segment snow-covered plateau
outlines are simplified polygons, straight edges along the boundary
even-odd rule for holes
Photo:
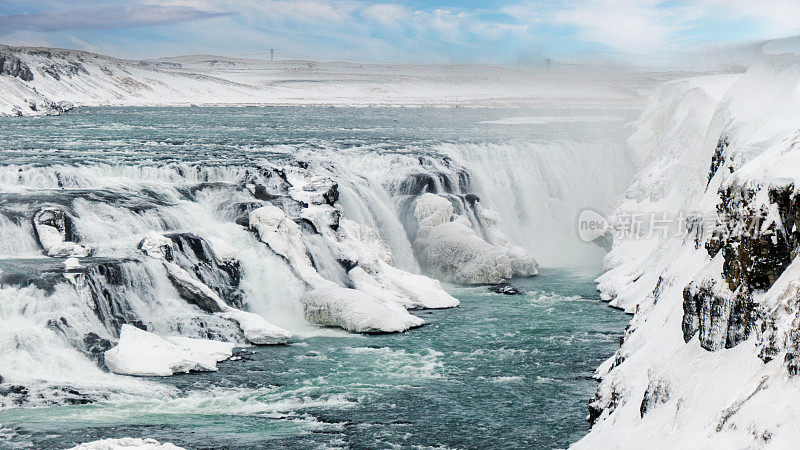
[[[603,298],[633,314],[619,351],[595,372],[601,383],[590,406],[591,431],[574,448],[795,448],[800,440],[800,380],[797,376],[800,351],[800,262],[797,258],[800,229],[800,62],[796,55],[765,55],[744,74],[706,76],[666,83],[648,104],[629,143],[640,170],[610,218],[612,224],[630,223],[636,217],[642,227],[632,233],[616,233],[612,250],[605,259],[606,272],[598,279]]]
[[[639,90],[651,82],[651,74],[622,74],[614,72],[595,74],[572,72],[553,75],[502,67],[383,65],[336,62],[325,63],[295,60],[270,62],[262,60],[198,55],[138,61],[124,60],[82,51],[47,48],[0,46],[0,114],[21,115],[57,114],[75,106],[106,105],[129,106],[154,105],[327,105],[360,106],[396,105],[407,106],[487,106],[533,104],[551,101],[557,97],[563,105],[585,103],[630,105],[638,102]]]

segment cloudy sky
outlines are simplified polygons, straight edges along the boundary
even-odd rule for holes
[[[95,0],[0,0],[0,43],[15,45],[41,45],[83,49],[121,57],[140,58],[195,53],[261,57],[274,47],[279,58],[335,59],[377,62],[464,63],[514,63],[538,61],[545,57],[581,59],[620,55],[666,55],[704,47],[741,43],[800,34],[800,0],[498,0],[423,0],[376,2],[345,0]]]

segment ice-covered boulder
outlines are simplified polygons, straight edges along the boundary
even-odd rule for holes
[[[293,336],[290,332],[283,329],[268,322],[264,318],[257,314],[232,308],[229,308],[220,314],[221,316],[237,322],[245,337],[251,343],[257,345],[267,345],[284,344]]]
[[[286,259],[290,266],[301,280],[312,286],[323,284],[325,280],[317,273],[307,254],[299,225],[287,217],[284,211],[273,205],[269,204],[250,212],[249,221],[250,228],[256,232],[261,240],[269,246],[272,251]]]
[[[182,298],[197,306],[206,312],[217,315],[237,323],[248,342],[257,345],[284,344],[292,337],[291,333],[270,323],[259,315],[238,309],[229,305],[212,289],[194,275],[170,260],[174,259],[173,240],[156,233],[152,233],[140,243],[138,248],[150,256],[161,260],[170,281]],[[233,263],[233,251],[218,246],[214,251],[221,253],[213,256],[229,264]]]
[[[368,273],[359,267],[353,269],[348,273],[355,286],[361,290],[367,290],[366,285],[377,286],[384,290],[395,293],[400,300],[400,304],[406,308],[413,309],[423,308],[430,309],[450,308],[458,306],[460,302],[445,291],[439,281],[423,275],[409,273],[382,262],[377,270],[372,273]]]
[[[173,243],[170,239],[159,233],[152,231],[138,244],[138,249],[148,256],[158,259],[163,259],[167,261],[172,261],[174,252]]]
[[[290,197],[307,205],[334,205],[338,199],[339,195],[338,190],[338,183],[325,176],[316,176],[307,170],[300,167],[289,166],[282,169],[284,176],[290,185],[289,190]]]
[[[427,193],[418,198],[414,213],[418,223],[417,235],[414,244],[423,265],[437,278],[462,284],[498,283],[516,276],[530,276],[538,274],[538,265],[533,257],[524,249],[506,244],[502,245],[491,244],[479,236],[472,228],[468,219],[455,213],[452,203],[444,197],[435,194]]]
[[[394,255],[388,246],[374,229],[346,218],[342,218],[334,236],[339,259],[350,261],[371,272],[394,263]]]
[[[378,298],[374,294],[331,284],[330,286],[317,288],[307,292],[301,297],[301,301],[304,305],[306,319],[317,324],[340,327],[353,332],[367,333],[384,332],[401,332],[424,324],[424,320],[412,315],[403,307],[390,298]]]
[[[187,373],[193,371],[217,371],[216,363],[230,357],[235,344],[206,340],[182,338],[163,338],[155,334],[140,329],[130,325],[126,324],[121,327],[119,342],[116,346],[105,352],[105,364],[111,372],[124,375],[143,376],[168,376],[178,373]]]
[[[181,296],[181,297],[203,309],[204,311],[213,313],[225,311],[228,307],[216,293],[206,285],[193,277],[190,273],[173,263],[164,260],[164,266],[167,272],[168,277]]]
[[[72,229],[72,223],[70,218],[66,211],[60,207],[54,206],[49,206],[41,209],[33,216],[33,223],[37,238],[48,256],[55,257],[84,257],[89,255],[90,249],[71,241],[75,238]]]
[[[521,293],[517,288],[510,284],[505,282],[504,282],[489,286],[488,290],[495,293],[509,295],[520,295]]]

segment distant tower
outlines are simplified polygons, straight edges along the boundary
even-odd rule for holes
[[[546,71],[549,72],[550,72],[551,65],[551,61],[550,58],[547,58],[546,61]]]
[[[270,49],[270,61],[273,62],[274,60],[274,49]]]

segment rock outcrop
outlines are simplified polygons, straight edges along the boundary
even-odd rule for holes
[[[6,75],[19,78],[24,81],[33,81],[34,76],[30,68],[21,60],[16,56],[8,52],[0,51],[0,75]]]

